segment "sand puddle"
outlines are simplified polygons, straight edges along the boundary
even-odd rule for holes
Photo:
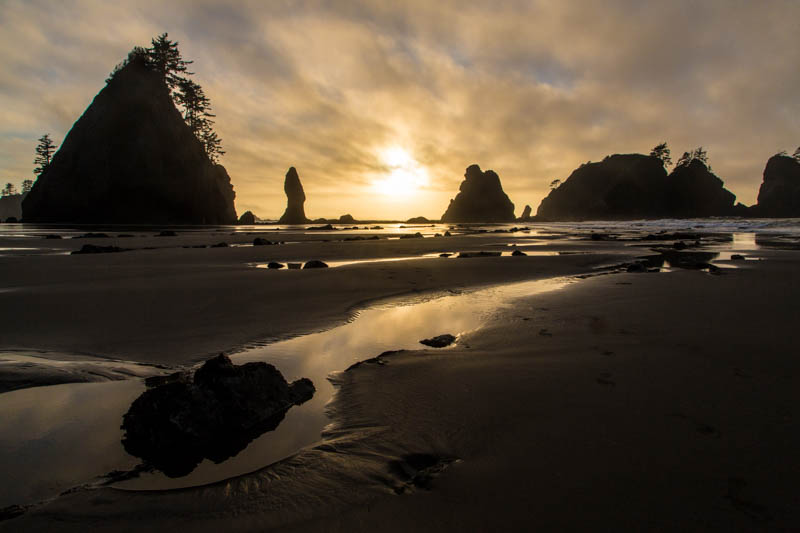
[[[246,350],[230,356],[236,365],[251,361],[265,361],[275,365],[289,381],[305,376],[312,379],[318,391],[310,401],[290,409],[278,428],[255,439],[239,454],[219,464],[206,460],[185,477],[170,478],[159,472],[147,472],[136,478],[114,484],[118,489],[161,490],[203,485],[257,470],[291,455],[300,449],[320,441],[322,432],[330,422],[325,408],[334,393],[334,387],[328,380],[329,375],[388,350],[425,348],[417,341],[445,333],[460,335],[477,330],[499,311],[509,306],[514,299],[559,289],[572,282],[568,277],[503,285],[455,295],[424,299],[419,298],[379,302],[359,312],[352,321],[332,329]],[[0,507],[40,501],[82,484],[95,483],[110,472],[131,470],[141,461],[126,454],[120,442],[122,437],[121,420],[131,403],[146,388],[140,379],[104,383],[77,383],[24,389],[0,395],[0,471],[4,472],[5,483],[0,486]]]

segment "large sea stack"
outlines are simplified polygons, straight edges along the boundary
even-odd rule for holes
[[[11,195],[0,197],[0,223],[10,218],[21,219],[22,215],[21,208],[21,203],[25,196],[21,194],[15,194]]]
[[[303,187],[300,181],[297,171],[294,167],[290,167],[285,176],[284,189],[287,199],[287,206],[285,211],[277,223],[284,224],[303,224],[311,221],[306,218],[304,210],[304,203],[306,199]]]
[[[476,163],[466,168],[465,179],[461,184],[457,195],[450,203],[446,211],[441,218],[441,222],[515,222],[514,205],[504,192],[498,175],[492,170],[482,171]]]
[[[617,154],[606,157],[602,162],[583,164],[542,201],[537,211],[537,220],[548,221],[603,220],[674,217],[679,218],[733,215],[735,195],[724,188],[722,181],[712,173],[702,161],[694,160],[677,168],[668,176],[663,161],[657,157],[639,154]]]
[[[235,224],[234,192],[225,168],[212,162],[207,156],[203,146],[181,117],[161,76],[146,66],[142,58],[136,58],[114,75],[71,129],[52,161],[36,182],[22,204],[23,217],[26,222],[170,224]]]
[[[768,161],[763,174],[763,181],[760,187],[756,206],[752,207],[754,215],[764,217],[800,217],[800,160],[780,154],[771,157]]]

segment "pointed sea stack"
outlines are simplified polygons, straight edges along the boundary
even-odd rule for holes
[[[215,164],[207,157],[203,146],[183,120],[159,74],[147,67],[142,59],[135,58],[112,78],[73,126],[50,164],[35,183],[22,205],[23,217],[26,222],[170,224],[235,224],[234,192],[225,168]]]
[[[763,174],[763,181],[760,187],[756,205],[752,208],[754,216],[765,217],[800,217],[800,161],[787,155],[779,154],[771,157],[768,161]]]
[[[441,222],[515,222],[514,211],[514,205],[503,191],[499,177],[493,170],[482,171],[476,163],[466,168],[465,180],[461,183],[458,194],[450,203],[446,211],[442,216]]]
[[[294,167],[290,167],[285,176],[284,190],[287,197],[287,208],[277,223],[284,224],[303,224],[309,222],[304,213],[304,203],[306,199],[303,188],[296,170]]]

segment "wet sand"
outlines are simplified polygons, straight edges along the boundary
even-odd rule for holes
[[[204,487],[155,493],[99,489],[73,492],[0,524],[0,530],[120,530],[262,530],[311,531],[568,530],[751,531],[796,529],[800,524],[800,500],[795,482],[800,474],[797,377],[800,363],[797,358],[800,281],[796,251],[764,251],[764,260],[741,263],[720,275],[682,270],[666,273],[626,273],[591,277],[554,292],[523,299],[492,317],[486,326],[445,350],[426,349],[385,356],[382,364],[364,364],[334,376],[339,391],[329,410],[333,421],[322,442],[264,470]],[[578,246],[604,255],[443,260],[421,267],[412,262],[355,265],[324,271],[256,273],[289,275],[272,285],[244,267],[223,266],[222,252],[264,255],[268,252],[200,249],[207,261],[183,279],[179,273],[183,251],[161,251],[158,267],[138,265],[124,254],[94,258],[74,270],[63,267],[47,293],[70,303],[81,286],[90,285],[95,312],[83,311],[115,332],[101,344],[134,360],[156,361],[158,348],[135,350],[128,345],[141,335],[141,345],[159,344],[171,364],[186,364],[228,342],[228,348],[268,336],[313,329],[341,321],[364,301],[394,294],[411,295],[519,279],[583,273],[595,265],[624,260],[632,252],[614,243],[582,243]],[[202,296],[233,307],[239,297],[241,328],[222,306],[205,305],[197,315],[212,332],[194,339],[197,330],[173,317],[176,329],[166,332],[140,318],[137,331],[115,326],[116,320],[99,318],[123,295],[132,296],[134,316],[163,290],[188,306]],[[387,241],[399,253],[427,253],[440,244]],[[79,352],[80,335],[54,334],[53,345]],[[155,310],[157,320],[169,321],[176,308]],[[168,282],[158,281],[167,269],[177,270]],[[322,260],[326,250],[310,244]],[[16,342],[35,337],[23,331]]]

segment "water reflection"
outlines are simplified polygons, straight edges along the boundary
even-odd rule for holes
[[[361,311],[353,321],[333,329],[248,350],[230,357],[237,364],[253,361],[264,361],[275,365],[289,382],[307,376],[318,389],[312,399],[291,409],[277,428],[258,437],[237,455],[219,464],[204,459],[188,476],[173,479],[159,472],[144,473],[141,477],[116,484],[118,488],[141,489],[163,489],[202,485],[260,469],[318,441],[323,430],[330,421],[325,414],[325,407],[335,391],[327,379],[331,373],[342,370],[354,363],[388,350],[424,348],[417,341],[444,333],[461,334],[478,329],[495,313],[516,298],[557,289],[569,283],[566,278],[518,283],[424,301],[390,302]],[[0,485],[0,506],[29,503],[46,498],[110,472],[132,470],[140,461],[126,454],[120,442],[123,435],[120,426],[123,415],[145,388],[140,379],[119,382],[72,384],[33,388],[0,394],[0,470],[4,475],[4,483]]]

